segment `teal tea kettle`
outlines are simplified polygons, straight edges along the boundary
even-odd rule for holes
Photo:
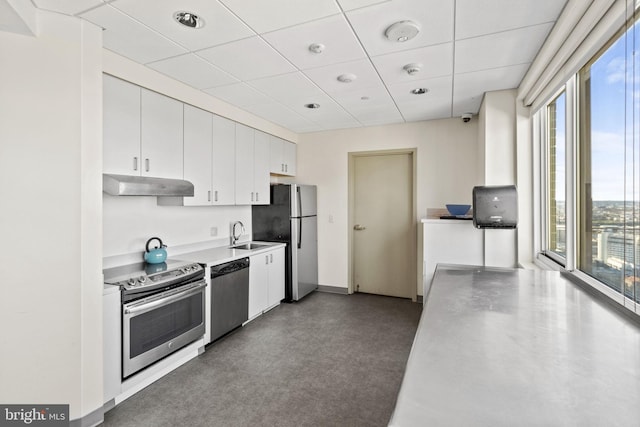
[[[167,258],[166,245],[164,245],[161,239],[157,237],[153,237],[146,242],[146,250],[144,254],[144,259],[146,263],[153,264],[157,264],[165,262],[166,258]],[[153,240],[157,240],[159,243],[159,245],[152,249],[149,248],[150,244]]]

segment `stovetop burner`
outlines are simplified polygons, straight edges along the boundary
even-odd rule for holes
[[[124,292],[138,292],[143,288],[146,290],[153,287],[162,287],[177,282],[183,281],[195,276],[204,274],[203,267],[199,264],[187,261],[176,261],[167,259],[165,262],[158,264],[148,264],[143,262],[110,268],[103,271],[105,284],[120,286]]]

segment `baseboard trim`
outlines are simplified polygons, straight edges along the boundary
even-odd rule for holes
[[[75,419],[70,420],[69,425],[71,427],[93,427],[103,423],[104,419],[104,411],[103,407],[100,407],[88,414],[81,418]]]
[[[348,288],[334,286],[324,285],[318,285],[317,290],[317,291],[330,293],[343,294],[345,295],[348,294]]]

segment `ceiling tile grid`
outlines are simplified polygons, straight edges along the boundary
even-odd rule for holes
[[[304,132],[454,117],[468,112],[477,113],[486,91],[517,88],[566,4],[564,0],[300,0],[32,0],[37,7],[79,17],[103,27],[103,47],[295,132]],[[416,36],[403,42],[388,39],[384,33],[391,24],[411,20],[419,30]],[[202,18],[205,24],[199,28],[188,28],[178,23],[173,14],[180,11],[190,12]],[[309,49],[311,44],[323,44],[320,54]],[[412,89],[424,88],[426,93],[414,96]],[[320,104],[319,108],[307,109],[306,104]]]

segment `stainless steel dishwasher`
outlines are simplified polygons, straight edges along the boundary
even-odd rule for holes
[[[249,284],[249,258],[248,257],[217,265],[211,267],[211,342],[242,325],[248,318]]]

